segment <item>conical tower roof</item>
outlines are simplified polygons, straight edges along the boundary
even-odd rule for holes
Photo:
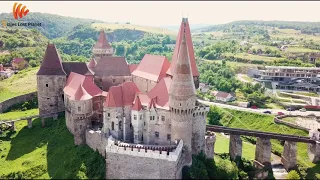
[[[97,63],[93,57],[88,64],[88,67],[91,69],[95,67]]]
[[[74,95],[75,96],[73,96],[69,99],[74,100],[78,100],[76,101],[83,100],[87,100],[92,98],[92,97],[83,87],[81,83],[80,85]]]
[[[44,57],[39,70],[37,73],[37,75],[66,75],[65,71],[64,71],[62,66],[61,59],[54,44],[48,44],[47,47]]]
[[[183,18],[181,23],[178,35],[176,41],[175,49],[174,50],[170,67],[167,71],[167,74],[173,76],[174,71],[177,61],[181,44],[184,34],[185,34],[187,49],[188,47],[188,55],[189,55],[192,72],[192,75],[195,77],[199,76],[199,73],[196,64],[194,53],[193,45],[192,41],[190,28],[189,25],[188,20],[187,18]]]
[[[174,96],[176,97],[180,97],[179,100],[185,100],[189,98],[190,97],[195,96],[195,88],[192,75],[190,59],[186,39],[186,35],[184,32],[181,41],[178,57],[176,63],[173,73],[173,77],[169,91],[169,94]]]
[[[103,29],[101,29],[100,32],[100,34],[97,42],[94,46],[94,48],[101,49],[107,49],[112,48],[110,44],[108,43],[105,33]]]
[[[132,109],[133,110],[138,111],[142,110],[142,105],[140,99],[138,95],[136,95]]]

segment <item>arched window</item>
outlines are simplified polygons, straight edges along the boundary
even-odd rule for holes
[[[114,122],[112,121],[111,127],[112,125],[112,130],[114,130]]]

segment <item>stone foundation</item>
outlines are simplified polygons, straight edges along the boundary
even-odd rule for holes
[[[103,133],[101,131],[87,130],[86,133],[86,144],[91,148],[94,150],[96,150],[104,157],[106,157],[105,150],[105,149],[107,145],[107,141],[106,137],[104,137]]]
[[[265,166],[270,166],[271,168],[271,144],[270,139],[261,138],[257,138],[256,146],[255,157],[255,161],[257,161]]]
[[[237,157],[241,157],[242,155],[242,141],[239,135],[236,135],[230,134],[229,148],[229,152],[231,160],[235,161]]]
[[[284,168],[288,171],[294,168],[295,168],[297,160],[296,155],[297,157],[297,151],[296,142],[292,142],[286,141],[284,145],[284,150],[281,159],[282,164],[283,162]]]
[[[207,133],[207,135],[205,137],[205,153],[207,158],[214,158],[214,145],[216,140],[216,136],[215,133]]]

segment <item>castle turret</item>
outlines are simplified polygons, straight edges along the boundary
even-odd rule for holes
[[[138,143],[143,143],[143,124],[144,122],[142,118],[143,114],[143,110],[141,102],[139,96],[137,95],[134,101],[131,113],[132,113],[132,122],[134,139],[134,143],[140,144]]]
[[[196,90],[199,86],[199,73],[196,64],[194,53],[193,45],[191,37],[191,33],[189,25],[188,18],[183,18],[181,23],[178,35],[176,40],[176,44],[174,50],[170,67],[167,71],[167,75],[171,76],[171,78],[174,74],[174,70],[178,60],[178,56],[180,52],[179,52],[181,48],[181,43],[184,35],[185,37],[186,45],[188,50],[188,54],[190,61],[191,70]]]
[[[92,52],[93,50],[93,54],[97,62],[103,57],[106,56],[112,56],[113,54],[113,50],[112,46],[108,43],[106,36],[103,29],[102,30],[101,28],[100,33],[97,43],[93,46]]]
[[[58,53],[54,44],[48,44],[42,63],[38,72],[37,73],[37,89],[39,113],[41,116],[55,113],[60,112],[65,110],[64,105],[64,98],[63,89],[65,85],[66,81],[66,74],[62,66],[61,59]]]
[[[196,99],[196,95],[195,88],[193,80],[188,48],[186,40],[186,36],[184,32],[182,36],[178,57],[173,71],[173,77],[169,91],[169,104],[171,119],[171,131],[172,141],[178,141],[182,139],[186,148],[186,158],[187,164],[191,163],[191,157],[192,131],[192,123],[193,117],[192,113],[195,107]]]

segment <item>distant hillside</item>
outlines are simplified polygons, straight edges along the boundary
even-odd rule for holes
[[[222,31],[227,31],[231,29],[238,28],[242,26],[262,26],[267,27],[265,26],[272,27],[276,27],[280,29],[292,29],[299,30],[304,34],[309,34],[320,33],[320,22],[308,22],[288,21],[249,21],[243,20],[245,21],[236,21],[229,23],[225,24],[215,25],[197,29],[198,32]]]
[[[26,28],[35,28],[37,29],[43,34],[50,39],[65,36],[73,28],[78,25],[86,25],[86,24],[90,25],[91,23],[98,22],[103,22],[98,20],[87,19],[68,17],[58,15],[43,13],[29,13],[28,15],[21,19],[17,20],[14,19],[11,13],[1,13],[0,15],[0,19],[4,19],[10,22],[37,22],[42,23],[42,27],[33,27],[31,26]]]

